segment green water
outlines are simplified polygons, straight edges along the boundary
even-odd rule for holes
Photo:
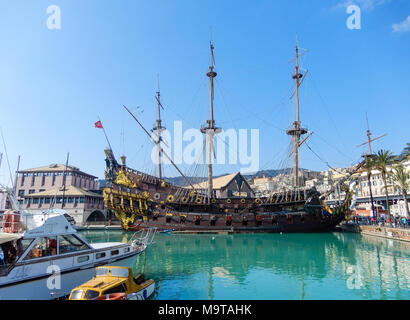
[[[320,234],[259,234],[199,235],[157,234],[154,243],[146,250],[145,265],[146,276],[156,280],[157,287],[154,299],[186,300],[207,299],[247,300],[288,299],[387,299],[410,300],[410,269],[409,265],[410,247],[409,243],[355,234],[335,233]],[[132,233],[117,231],[84,231],[79,233],[90,242],[120,241],[125,242],[131,238]],[[134,270],[141,270],[145,257],[141,255],[133,266]]]

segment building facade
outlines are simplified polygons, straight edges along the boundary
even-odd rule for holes
[[[102,192],[99,189],[99,184],[96,177],[86,173],[73,166],[67,166],[59,164],[50,164],[52,165],[42,167],[23,170],[18,172],[16,188],[16,193],[17,199],[24,210],[33,213],[40,213],[44,210],[52,208],[57,208],[66,210],[69,215],[74,218],[77,225],[81,225],[98,221],[104,221],[107,213],[104,208]]]

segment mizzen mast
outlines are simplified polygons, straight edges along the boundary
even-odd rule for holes
[[[160,144],[162,140],[161,135],[162,133],[166,128],[162,126],[161,115],[161,108],[163,108],[160,99],[159,74],[157,77],[158,81],[158,90],[155,97],[157,101],[157,107],[158,117],[154,126],[152,130],[155,134],[157,138],[155,141],[158,151],[158,176],[161,180],[162,178],[162,149]]]
[[[297,110],[296,111],[296,121],[293,122],[293,126],[285,132],[289,135],[292,136],[293,140],[294,167],[293,169],[294,181],[294,186],[295,188],[299,187],[299,155],[298,150],[301,144],[300,141],[300,137],[308,132],[307,129],[301,127],[300,117],[299,110],[299,87],[301,84],[303,75],[299,72],[299,63],[298,59],[303,53],[299,55],[299,49],[296,41],[295,53],[296,51],[295,64],[295,73],[291,76],[295,80],[296,106]]]
[[[211,52],[209,69],[206,75],[210,78],[210,120],[207,120],[207,126],[201,128],[201,133],[206,134],[207,144],[207,152],[208,174],[208,204],[213,196],[213,172],[212,167],[213,157],[212,157],[214,150],[213,141],[214,143],[214,137],[217,133],[222,132],[220,128],[215,127],[215,123],[213,111],[214,89],[214,84],[213,79],[218,75],[214,70],[214,55],[213,51],[214,47],[211,41],[210,44],[210,48]]]

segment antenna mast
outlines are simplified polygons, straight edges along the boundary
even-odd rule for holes
[[[152,131],[156,134],[157,138],[158,139],[154,142],[157,146],[158,152],[158,172],[159,179],[162,179],[162,163],[161,165],[162,159],[161,161],[162,155],[162,149],[160,145],[160,144],[162,140],[161,135],[162,133],[166,128],[162,126],[161,115],[160,111],[162,107],[162,105],[160,101],[160,93],[159,78],[159,74],[157,74],[157,78],[158,90],[155,97],[157,101],[158,117],[156,121],[156,126],[153,127]]]
[[[214,137],[217,133],[221,132],[221,128],[215,127],[215,123],[213,111],[214,89],[214,84],[213,79],[218,75],[214,70],[214,55],[213,51],[214,47],[211,40],[210,43],[210,49],[211,53],[210,58],[210,63],[209,70],[206,75],[210,78],[210,120],[207,120],[207,127],[202,127],[201,132],[206,135],[208,150],[208,154],[207,152],[208,158],[208,204],[213,196],[213,170],[212,166],[213,158],[212,156],[214,147],[213,148],[213,143]]]
[[[371,144],[372,142],[381,138],[387,135],[388,134],[384,134],[378,137],[371,139],[371,132],[369,126],[368,118],[366,113],[367,130],[366,131],[367,139],[368,141],[356,146],[358,147],[362,146],[366,144],[368,145],[368,149],[369,153],[368,154],[364,154],[363,157],[371,156],[373,154]]]
[[[293,171],[294,179],[294,186],[295,188],[299,187],[299,155],[298,151],[300,144],[300,137],[308,132],[306,129],[301,127],[299,109],[299,87],[301,83],[300,79],[304,76],[299,72],[299,66],[298,59],[304,52],[300,55],[297,41],[296,37],[296,45],[295,50],[296,54],[295,61],[295,73],[291,76],[295,80],[296,104],[297,111],[296,114],[296,121],[293,122],[293,127],[292,127],[286,131],[287,134],[293,137],[293,143],[294,165]]]

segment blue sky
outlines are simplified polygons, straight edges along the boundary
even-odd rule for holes
[[[18,155],[22,156],[20,169],[64,162],[69,151],[71,164],[102,179],[105,165],[103,150],[106,144],[102,131],[93,127],[100,116],[117,157],[124,151],[132,168],[148,170],[153,167],[148,156],[152,146],[143,132],[122,108],[123,104],[129,106],[147,127],[151,127],[155,119],[155,94],[159,72],[165,126],[172,128],[174,120],[183,120],[184,129],[200,127],[209,117],[208,78],[210,28],[215,49],[216,70],[215,113],[216,124],[224,128],[258,128],[260,132],[260,169],[269,169],[291,166],[291,161],[286,155],[289,138],[284,132],[295,116],[295,102],[291,100],[293,64],[287,62],[293,58],[296,33],[301,47],[310,50],[302,57],[301,66],[310,71],[301,88],[300,99],[302,124],[314,133],[308,143],[320,159],[305,146],[301,148],[301,167],[316,170],[328,169],[326,162],[334,167],[347,166],[358,161],[365,149],[355,146],[365,141],[366,111],[374,137],[386,133],[386,137],[375,143],[374,149],[386,148],[398,154],[409,140],[410,91],[407,78],[410,73],[410,2],[406,0],[329,0],[231,1],[180,0],[170,1],[47,0],[5,1],[0,2],[0,125],[4,135],[11,167],[15,170]],[[361,30],[347,29],[346,5],[355,3],[361,8]],[[61,30],[48,30],[46,23],[49,16],[46,11],[49,5],[58,5],[61,10]],[[4,154],[0,174],[0,182],[6,183],[10,181]],[[238,166],[217,165],[214,174],[237,171]],[[167,167],[164,175],[175,176],[177,171]],[[190,172],[186,166],[182,166],[183,171]],[[0,152],[5,152],[1,142]]]

